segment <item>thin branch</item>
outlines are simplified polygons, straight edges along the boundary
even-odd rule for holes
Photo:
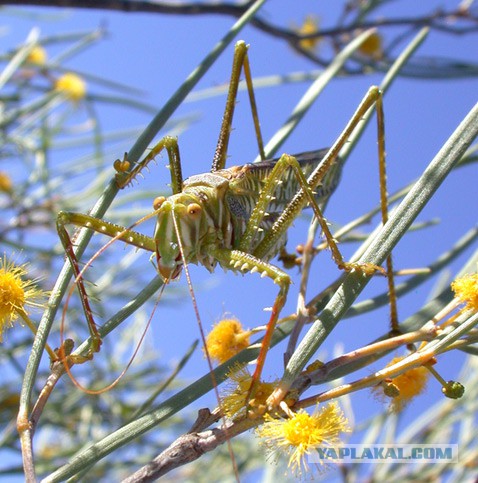
[[[123,483],[143,482],[154,481],[158,478],[179,467],[196,460],[204,454],[213,450],[228,439],[256,426],[261,422],[261,419],[250,420],[250,418],[239,422],[231,424],[229,428],[216,428],[198,433],[188,433],[181,436],[149,463],[124,480]]]
[[[152,13],[170,15],[224,15],[238,18],[246,12],[253,2],[247,1],[234,3],[224,2],[199,3],[195,2],[184,3],[172,2],[125,0],[24,0],[20,2],[0,0],[0,5],[56,7],[97,10],[103,10],[118,11],[126,13]],[[380,18],[360,22],[360,29],[406,26],[417,28],[425,27],[459,35],[472,33],[478,31],[478,18],[471,9],[458,8],[451,10],[438,10],[427,15],[414,17]],[[296,30],[283,28],[273,24],[261,18],[256,17],[250,23],[257,28],[276,37],[284,39],[294,44],[298,43],[303,40],[331,37],[337,37],[353,32],[358,26],[356,22],[349,22],[343,26],[326,29],[320,29],[319,33],[301,34]],[[472,23],[468,26],[457,25],[459,21]]]
[[[436,10],[422,16],[389,18],[381,16],[372,19],[364,18],[362,15],[330,28],[317,28],[316,32],[302,33],[300,27],[285,28],[256,15],[249,23],[256,28],[272,36],[286,41],[297,54],[308,59],[318,66],[327,67],[333,60],[334,56],[319,49],[319,54],[313,49],[304,47],[303,41],[312,40],[319,42],[329,39],[333,45],[333,51],[337,52],[354,37],[359,33],[370,28],[378,28],[382,34],[386,28],[394,32],[384,47],[382,58],[377,60],[365,55],[357,56],[343,67],[343,72],[349,75],[361,75],[375,71],[386,71],[394,60],[392,51],[397,45],[405,42],[421,28],[425,27],[452,35],[468,35],[478,32],[478,16],[474,10],[458,6],[452,10]],[[0,0],[0,5],[62,7],[81,9],[118,11],[126,13],[145,13],[165,15],[219,15],[237,18],[244,14],[253,2],[249,1],[235,2],[186,3],[153,1],[119,0],[26,0],[19,2]],[[403,70],[400,76],[424,78],[450,78],[473,77],[478,75],[478,66],[471,63],[458,63],[435,56],[429,59],[423,59]],[[396,27],[401,27],[401,31],[396,35]]]

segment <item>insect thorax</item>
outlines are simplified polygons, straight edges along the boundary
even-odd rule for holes
[[[257,202],[262,186],[262,181],[255,178],[243,177],[234,172],[232,177],[230,170],[222,170],[216,173],[206,173],[188,178],[183,184],[183,193],[194,195],[201,203],[204,212],[203,225],[201,230],[204,243],[199,247],[196,256],[198,261],[211,271],[214,267],[216,261],[207,256],[210,245],[231,249],[237,249],[239,245],[252,211]],[[253,241],[250,251],[260,242],[277,218],[278,213],[271,213],[263,219]],[[265,258],[269,259],[276,255],[286,242],[285,234]]]

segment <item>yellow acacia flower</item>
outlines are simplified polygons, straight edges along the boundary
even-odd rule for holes
[[[370,57],[374,59],[380,59],[383,55],[382,37],[379,33],[375,32],[368,37],[361,45],[358,50],[364,55]]]
[[[427,381],[430,373],[426,367],[420,366],[406,371],[391,380],[391,383],[394,389],[394,395],[391,400],[391,410],[396,413],[401,412],[412,399],[423,392],[426,388]],[[389,362],[386,367],[391,366],[401,361],[404,357],[396,357]],[[372,391],[377,391],[382,386],[375,386]],[[392,395],[390,390],[388,394]]]
[[[459,299],[461,302],[466,304],[464,308],[471,310],[478,311],[478,273],[473,274],[469,274],[455,280],[451,285],[451,287],[455,294],[455,297]]]
[[[55,81],[54,87],[56,91],[61,93],[65,95],[74,102],[78,102],[85,97],[86,93],[86,83],[81,77],[76,74],[72,73],[65,73]]]
[[[305,19],[301,27],[296,30],[298,34],[306,35],[318,33],[319,31],[318,25],[319,25],[318,19],[312,15],[308,15]],[[320,42],[320,38],[316,38],[306,39],[299,41],[299,45],[304,49],[313,51],[316,47],[319,42]]]
[[[262,381],[258,383],[252,400],[246,402],[246,398],[252,382],[252,377],[246,367],[234,367],[228,375],[229,380],[225,390],[221,399],[221,404],[223,413],[230,418],[234,417],[245,416],[247,407],[260,412],[264,412],[267,399],[273,391],[276,386],[276,381],[268,383]]]
[[[288,419],[275,419],[266,413],[264,424],[255,430],[257,436],[261,439],[260,444],[265,447],[274,458],[283,453],[289,457],[288,467],[295,476],[301,477],[309,468],[307,457],[312,455],[318,450],[341,446],[340,433],[350,432],[349,424],[337,402],[333,402],[315,410],[311,416],[303,408]]]
[[[250,342],[250,332],[243,329],[239,320],[232,318],[222,320],[215,324],[212,330],[207,337],[206,342],[207,350],[211,358],[215,359],[220,363],[224,362],[249,346]]]
[[[4,254],[0,261],[0,342],[3,342],[3,334],[6,329],[13,327],[13,322],[17,320],[19,315],[26,314],[26,306],[37,307],[43,306],[38,301],[43,295],[42,291],[35,287],[35,281],[22,279],[27,273],[25,264],[21,265],[16,265],[13,261],[9,260]]]
[[[32,64],[36,65],[41,66],[45,65],[47,58],[47,54],[44,48],[40,45],[35,45],[27,57],[27,61]]]

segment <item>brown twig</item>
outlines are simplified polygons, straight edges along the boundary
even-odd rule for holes
[[[174,469],[198,459],[204,454],[213,450],[221,444],[243,432],[257,425],[262,421],[259,419],[254,420],[246,419],[225,428],[223,427],[205,431],[199,433],[195,432],[185,434],[181,436],[149,463],[123,481],[123,483],[133,483],[153,481]]]
[[[456,35],[464,35],[478,31],[478,16],[474,15],[473,10],[458,8],[451,10],[438,10],[426,15],[414,17],[402,17],[390,18],[378,17],[372,20],[356,19],[332,28],[319,29],[317,33],[305,34],[299,33],[297,29],[285,28],[273,24],[262,18],[257,17],[252,20],[250,24],[258,29],[275,37],[284,39],[291,44],[296,51],[318,63],[324,62],[306,49],[302,49],[299,45],[301,41],[312,39],[336,38],[354,33],[356,29],[365,30],[371,28],[391,28],[405,26],[415,30],[427,26],[431,29]],[[126,13],[150,13],[168,15],[220,15],[238,18],[248,9],[253,2],[249,0],[235,3],[223,2],[199,3],[195,2],[183,3],[172,2],[125,0],[25,0],[18,2],[0,0],[0,5],[56,7],[97,10],[103,10],[118,11]],[[470,23],[470,25],[460,25],[458,21]]]

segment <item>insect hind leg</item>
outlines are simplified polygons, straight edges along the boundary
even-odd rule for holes
[[[370,109],[375,108],[377,115],[377,129],[380,187],[380,196],[383,225],[388,219],[388,212],[386,178],[385,147],[385,135],[382,92],[378,87],[372,86],[367,93],[344,129],[326,155],[304,183],[304,177],[295,169],[301,188],[295,195],[285,208],[270,230],[253,252],[259,259],[266,256],[276,244],[281,235],[286,231],[309,201],[312,207],[331,249],[333,258],[339,267],[347,271],[360,270],[367,276],[379,271],[387,275],[390,302],[390,310],[391,326],[393,331],[398,330],[398,319],[396,305],[396,297],[391,254],[387,259],[387,270],[373,264],[365,263],[345,262],[330,231],[318,205],[312,193],[321,183],[329,183],[327,177],[334,162],[342,162],[337,159],[339,153]],[[273,188],[269,189],[266,182],[266,191],[260,197],[272,196]],[[267,200],[259,200],[267,208]],[[267,210],[261,206],[261,210]]]

